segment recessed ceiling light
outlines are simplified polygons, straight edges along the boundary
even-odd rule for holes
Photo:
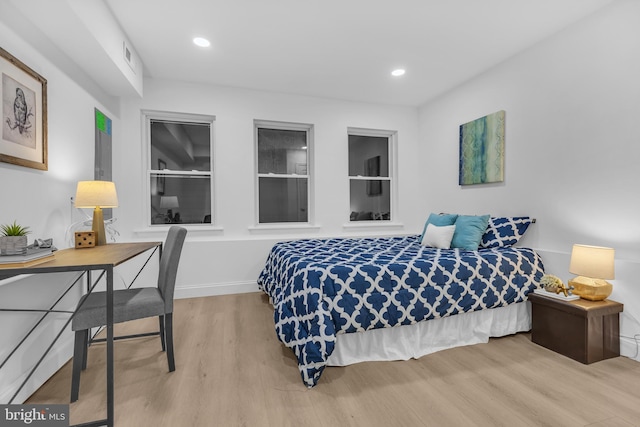
[[[396,69],[391,72],[392,76],[397,77],[404,75],[406,71],[404,70],[406,69]]]
[[[209,39],[208,41],[207,39],[201,37],[197,37],[193,39],[193,43],[198,46],[201,47],[209,47],[210,45]]]

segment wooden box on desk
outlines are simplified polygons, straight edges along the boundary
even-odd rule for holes
[[[531,293],[528,297],[532,305],[532,341],[547,348],[585,364],[589,364],[594,362],[619,356],[620,352],[619,327],[619,314],[623,309],[623,304],[611,300],[597,301],[590,301],[583,299],[572,301],[564,301]]]
[[[75,232],[75,248],[91,248],[96,246],[96,237],[95,232],[91,231],[86,231],[82,232]]]

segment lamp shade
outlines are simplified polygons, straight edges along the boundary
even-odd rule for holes
[[[600,279],[615,279],[614,268],[614,260],[615,250],[611,248],[576,244],[573,246],[569,269],[570,273],[591,278]]]
[[[178,198],[177,196],[161,196],[160,203],[160,208],[169,209],[177,208],[179,207]]]
[[[74,205],[78,208],[90,208],[101,207],[110,208],[118,206],[118,202],[115,184],[109,181],[78,181]]]

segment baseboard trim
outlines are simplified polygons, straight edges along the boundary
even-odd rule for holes
[[[71,359],[73,351],[74,336],[70,331],[68,336],[63,336],[56,344],[15,398],[13,404],[22,404],[65,364]],[[9,384],[3,385],[0,389],[0,402],[7,403],[13,396],[27,376],[28,372],[31,368],[27,368],[21,375]]]
[[[620,353],[621,355],[640,362],[640,343],[634,339],[629,337],[620,337]]]
[[[174,297],[177,299],[191,298],[212,296],[234,294],[254,292],[260,291],[256,281],[248,281],[246,282],[233,282],[213,284],[205,284],[180,287],[176,287]]]

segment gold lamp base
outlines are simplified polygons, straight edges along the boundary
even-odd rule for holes
[[[593,301],[598,301],[606,299],[612,293],[612,285],[608,282],[601,279],[595,279],[582,276],[578,276],[568,282],[569,285],[574,287],[573,293],[580,296],[581,298]]]
[[[100,207],[95,207],[93,214],[92,228],[95,235],[95,245],[97,246],[102,245],[106,245],[106,234],[104,225],[103,212]]]

